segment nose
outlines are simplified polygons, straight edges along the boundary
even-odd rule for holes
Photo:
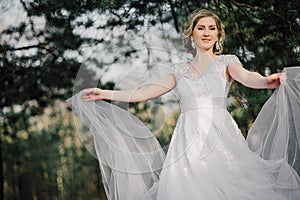
[[[209,30],[205,28],[204,31],[203,35],[205,36],[209,36]]]

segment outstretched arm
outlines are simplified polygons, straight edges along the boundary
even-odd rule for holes
[[[235,80],[248,87],[253,88],[260,89],[264,89],[268,88],[269,89],[274,89],[280,86],[280,77],[281,73],[276,73],[269,76],[265,77],[260,74],[256,72],[252,72],[247,70],[240,64],[229,64],[227,68],[227,75]]]
[[[85,101],[91,101],[104,99],[128,102],[137,102],[146,101],[150,99],[155,98],[164,94],[168,92],[174,88],[176,84],[175,77],[172,75],[165,75],[162,79],[154,83],[149,84],[144,87],[131,90],[104,90],[97,88],[89,88],[84,90],[84,94],[86,94],[81,98]]]

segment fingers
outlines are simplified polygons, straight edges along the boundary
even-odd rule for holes
[[[84,95],[86,96],[82,96],[82,99],[87,100],[92,98],[88,95]]]
[[[274,74],[277,80],[278,79],[279,79],[281,75],[281,73],[277,73],[275,74]]]
[[[281,73],[274,73],[267,77],[268,83],[267,88],[270,89],[275,89],[279,87],[280,85],[280,79]]]
[[[97,100],[97,96],[99,92],[98,90],[100,89],[96,88],[86,88],[88,89],[84,89],[83,94],[83,96],[81,97],[83,101],[93,101]]]
[[[83,101],[91,101],[91,97],[89,95],[85,95],[81,97]]]
[[[84,93],[87,95],[92,94],[97,92],[97,88],[86,88],[88,89],[84,89]]]
[[[269,83],[267,88],[271,89],[275,89],[279,87],[280,86],[280,82],[279,79],[274,79],[270,82]]]
[[[268,82],[270,83],[275,82],[280,80],[281,73],[273,73],[275,74],[271,74],[271,75],[266,78],[268,78]]]
[[[84,95],[86,96],[82,96],[82,100],[85,101],[95,101],[96,100],[96,96],[94,95]]]

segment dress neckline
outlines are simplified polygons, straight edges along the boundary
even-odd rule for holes
[[[222,57],[224,56],[222,55],[220,55],[218,56],[209,63],[205,69],[199,72],[195,69],[195,68],[191,62],[192,61],[187,62],[188,73],[190,78],[194,80],[198,80],[199,79],[208,73],[211,69],[210,70],[211,66],[212,65],[216,62]],[[192,70],[193,69],[198,72],[196,73],[198,74],[196,75],[194,74]]]

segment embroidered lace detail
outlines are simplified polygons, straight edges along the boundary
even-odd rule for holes
[[[187,76],[188,72],[188,63],[177,63],[179,64],[174,64],[172,67],[171,75],[172,73],[176,78],[183,77],[189,77]]]
[[[233,64],[241,64],[237,56],[233,55],[221,55],[211,62],[203,72],[199,73],[198,76],[195,76],[192,72],[192,67],[190,63],[188,62],[181,63],[175,64],[172,67],[171,74],[173,74],[178,78],[182,77],[187,78],[194,81],[198,81],[214,69],[221,70],[224,72],[224,69],[219,69],[220,65],[222,65],[226,68],[228,65]]]
[[[225,62],[227,66],[231,64],[241,64],[241,63],[236,55],[226,55],[225,57],[224,55]]]
[[[226,162],[229,168],[235,170],[241,169],[240,168],[238,164],[234,158],[236,157],[232,155],[225,146],[222,142],[218,142],[217,147],[217,149],[221,151],[225,157],[226,158]]]

